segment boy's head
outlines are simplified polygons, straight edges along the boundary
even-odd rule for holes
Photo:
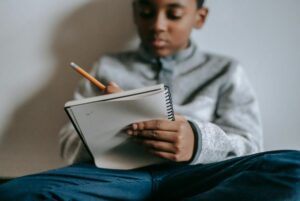
[[[172,55],[180,50],[185,49],[188,45],[191,32],[193,28],[199,29],[203,26],[208,12],[207,8],[203,7],[204,0],[134,0],[133,6],[134,12],[134,18],[142,44],[144,47],[158,57],[163,57]]]

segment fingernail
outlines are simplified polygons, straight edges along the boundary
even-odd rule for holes
[[[138,127],[137,124],[132,124],[132,128],[133,130],[137,130]]]
[[[127,130],[127,134],[129,135],[133,135],[133,131],[131,130]]]
[[[116,87],[119,87],[116,83],[111,81],[109,84]]]

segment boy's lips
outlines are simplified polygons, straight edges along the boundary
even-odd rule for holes
[[[150,41],[151,46],[153,46],[155,48],[162,48],[166,46],[167,45],[167,41],[162,39],[154,39]]]

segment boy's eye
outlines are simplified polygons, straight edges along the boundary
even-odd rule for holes
[[[140,17],[147,19],[152,18],[154,16],[154,12],[153,9],[149,8],[141,8],[140,7],[139,12]]]
[[[173,10],[169,10],[167,13],[167,17],[171,20],[178,20],[182,18],[184,14],[183,10],[181,9],[171,9]]]

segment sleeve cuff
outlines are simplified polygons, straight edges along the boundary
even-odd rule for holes
[[[200,156],[202,149],[202,134],[200,129],[196,122],[190,119],[188,119],[188,121],[191,126],[194,133],[195,140],[194,143],[194,152],[192,157],[188,164],[192,164],[191,165],[197,164],[198,159]]]

